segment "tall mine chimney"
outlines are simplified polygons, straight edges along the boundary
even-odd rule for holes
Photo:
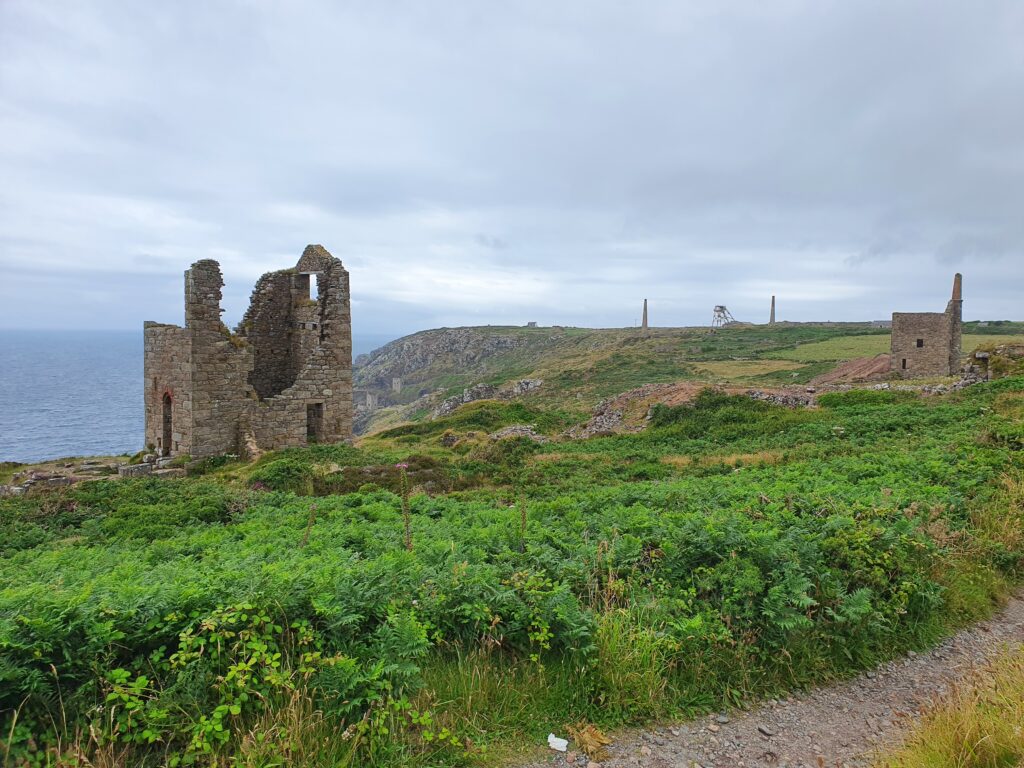
[[[772,295],[771,300],[771,304],[769,324],[775,324],[776,320],[775,309],[775,302],[776,298],[775,295]]]
[[[952,294],[945,313],[949,323],[949,375],[957,375],[960,371],[960,359],[962,351],[962,277],[961,273],[955,273]]]
[[[642,325],[642,331],[646,332],[648,329],[648,302],[645,297],[643,304]]]

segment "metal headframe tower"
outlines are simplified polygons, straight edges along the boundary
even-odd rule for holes
[[[714,308],[713,318],[711,326],[712,330],[723,327],[731,323],[735,323],[736,321],[725,305],[716,305]]]

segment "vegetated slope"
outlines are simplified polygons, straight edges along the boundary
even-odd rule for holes
[[[779,324],[772,326],[738,325],[712,333],[706,328],[655,328],[644,334],[637,328],[617,329],[477,327],[425,331],[399,339],[360,359],[354,372],[355,387],[376,392],[383,403],[394,407],[377,414],[361,430],[367,433],[406,420],[422,418],[443,398],[477,383],[501,385],[522,378],[542,379],[545,385],[530,397],[536,402],[585,410],[601,399],[644,384],[692,379],[699,381],[735,381],[743,383],[803,383],[834,364],[812,360],[796,362],[777,359],[778,353],[806,344],[842,336],[876,334],[887,345],[888,333],[865,324]],[[401,392],[392,391],[392,381],[401,378]]]
[[[541,744],[548,731],[583,719],[604,727],[717,709],[862,669],[908,648],[924,646],[963,623],[982,617],[1020,576],[1024,555],[1024,461],[1024,378],[986,383],[952,395],[923,398],[906,392],[860,391],[824,395],[819,409],[789,409],[709,391],[684,406],[658,408],[644,433],[541,445],[527,438],[476,439],[468,433],[522,417],[523,403],[477,403],[430,424],[413,424],[376,436],[361,449],[324,445],[269,454],[253,465],[229,463],[198,479],[98,481],[39,496],[0,500],[0,727],[15,765],[39,763],[63,750],[111,765],[157,765],[175,759],[202,765],[490,765],[521,744]]]
[[[544,380],[543,386],[527,398],[532,404],[576,412],[580,418],[599,401],[641,385],[688,380],[764,387],[806,383],[849,360],[889,351],[889,332],[863,323],[779,323],[774,326],[739,324],[712,333],[706,328],[653,328],[645,334],[636,328],[619,329],[476,327],[429,330],[401,338],[360,359],[354,373],[355,387],[373,391],[387,407],[357,422],[360,434],[372,433],[408,421],[426,418],[442,399],[478,383],[500,385],[524,378]],[[964,354],[992,340],[1024,339],[1024,323],[995,322],[979,329],[975,323],[965,325]],[[392,380],[401,378],[401,392],[392,391]]]

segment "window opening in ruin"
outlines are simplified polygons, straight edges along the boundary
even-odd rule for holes
[[[905,370],[907,369],[907,359],[902,359],[902,369]]]
[[[301,272],[299,275],[298,286],[302,294],[301,298],[314,302],[318,300],[318,277],[320,273],[314,272]]]
[[[165,393],[162,402],[162,438],[160,448],[161,456],[169,456],[171,451],[172,435],[172,400],[169,393]]]
[[[320,442],[323,437],[324,406],[321,401],[320,403],[307,403],[307,441],[311,443]]]
[[[924,340],[923,338],[919,338],[916,340],[916,344],[917,348],[923,348],[924,344]]]

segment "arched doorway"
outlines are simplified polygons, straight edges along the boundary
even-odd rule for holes
[[[171,451],[172,431],[172,399],[169,393],[165,393],[163,397],[162,406],[162,431],[161,450],[160,452],[162,456],[169,456]]]

